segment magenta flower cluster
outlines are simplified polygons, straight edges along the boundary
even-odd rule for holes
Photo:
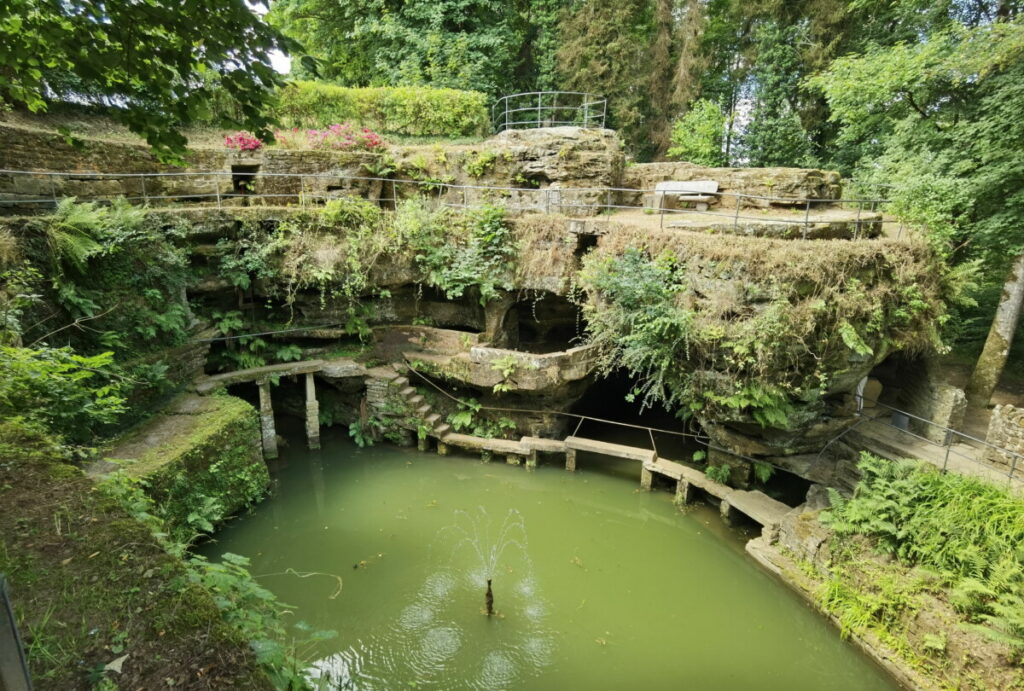
[[[235,149],[243,151],[256,151],[263,147],[263,141],[256,137],[246,132],[239,132],[225,137],[225,147],[231,149]]]
[[[275,138],[280,145],[286,148],[306,149],[373,150],[384,147],[385,143],[380,135],[368,128],[356,128],[348,123],[330,125],[327,129],[306,129],[294,128],[290,130],[275,130]]]

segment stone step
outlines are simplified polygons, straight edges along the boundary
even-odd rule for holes
[[[382,379],[390,383],[400,376],[391,366],[379,366],[379,367],[371,368],[365,371],[370,377]]]
[[[425,404],[416,409],[416,413],[421,417],[425,417],[431,412],[432,408],[429,404]]]
[[[418,394],[407,398],[407,402],[411,405],[416,406],[422,405],[425,400],[423,396]]]
[[[425,419],[426,423],[433,427],[441,420],[441,415],[436,413],[428,415]]]
[[[451,432],[452,428],[450,424],[445,423],[441,424],[433,428],[433,434],[439,438],[443,438]]]
[[[737,510],[764,526],[778,525],[785,514],[791,510],[789,506],[770,497],[759,491],[734,490],[724,498],[732,508]]]
[[[408,378],[402,376],[398,376],[391,380],[391,384],[395,386],[403,387],[408,386],[409,382]]]
[[[398,391],[399,395],[407,398],[412,396],[416,393],[416,389],[412,386],[408,386]]]

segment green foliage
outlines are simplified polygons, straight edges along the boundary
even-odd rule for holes
[[[46,111],[48,98],[109,106],[114,117],[145,138],[161,158],[179,160],[186,142],[180,131],[183,126],[207,118],[215,92],[231,104],[217,122],[222,126],[253,130],[263,137],[268,123],[261,106],[282,79],[270,65],[270,54],[276,50],[288,51],[296,45],[263,22],[244,1],[197,0],[186,7],[172,0],[149,0],[144,3],[99,3],[87,1],[14,0],[6,3],[0,25],[0,99],[23,104],[33,112]]]
[[[92,356],[79,355],[69,348],[24,348],[0,346],[0,419],[20,416],[28,422],[40,424],[51,433],[78,445],[93,441],[103,427],[112,423],[124,412],[123,384],[114,371],[112,353],[108,352]]]
[[[753,461],[753,472],[757,481],[762,484],[766,484],[775,472],[775,466],[770,463],[761,461]]]
[[[21,345],[25,326],[24,321],[31,308],[42,301],[41,289],[42,273],[28,262],[24,262],[9,269],[0,272],[0,345]]]
[[[507,433],[515,429],[515,423],[507,417],[501,417],[493,418],[483,410],[482,405],[475,399],[459,399],[459,410],[449,415],[446,421],[458,432],[464,432],[478,437],[489,438],[498,438],[507,436]]]
[[[369,418],[365,424],[360,421],[355,421],[350,424],[348,429],[349,435],[357,445],[361,448],[373,446],[376,433],[379,433],[383,425],[379,419],[375,418]]]
[[[705,469],[705,473],[709,479],[721,484],[727,484],[731,475],[731,468],[728,464],[715,465],[709,464]]]
[[[513,235],[504,219],[505,211],[498,207],[488,206],[476,207],[463,212],[454,212],[448,208],[430,209],[423,200],[410,200],[400,204],[395,222],[399,237],[403,237],[415,254],[415,261],[424,275],[426,283],[443,291],[449,299],[461,297],[471,287],[478,291],[480,304],[485,304],[498,295],[500,289],[509,290],[516,251]]]
[[[512,390],[515,383],[514,378],[515,373],[521,369],[536,369],[536,364],[525,362],[514,354],[510,354],[494,359],[490,364],[491,369],[499,373],[503,380],[493,387],[493,392],[498,393]]]
[[[557,12],[565,0],[534,0],[517,3],[494,3],[481,0],[410,0],[397,4],[376,0],[280,0],[273,4],[270,20],[299,41],[317,60],[320,77],[350,86],[389,86],[426,85],[478,91],[492,95],[533,89],[537,79],[551,79]],[[301,68],[296,72],[307,77],[310,70]]]
[[[47,303],[55,303],[57,316],[76,325],[87,322],[89,328],[59,329],[77,349],[86,353],[113,347],[124,360],[146,354],[156,349],[180,344],[186,339],[189,316],[184,296],[188,262],[184,251],[174,243],[181,237],[180,229],[153,228],[146,223],[146,211],[118,198],[106,207],[69,198],[61,201],[53,214],[30,221],[26,226],[33,257],[46,258],[45,265],[37,266],[37,274],[45,274],[50,284],[48,293],[41,291]],[[34,332],[26,335],[44,341],[49,334]]]
[[[674,22],[672,3],[639,2],[611,3],[600,0],[586,0],[576,4],[566,4],[560,18],[560,43],[557,53],[557,71],[561,81],[559,89],[594,93],[608,98],[609,117],[606,125],[621,132],[630,150],[642,157],[649,157],[667,148],[670,119],[668,112],[673,103],[673,92],[677,81],[672,56]]]
[[[285,125],[291,127],[321,127],[338,122],[351,122],[384,134],[457,137],[485,134],[489,128],[489,118],[484,95],[478,92],[416,86],[352,88],[319,82],[291,82],[279,92],[274,114]]]
[[[718,105],[706,99],[701,99],[691,105],[685,115],[673,124],[671,136],[671,146],[667,152],[667,158],[691,162],[698,165],[714,167],[726,165],[723,147],[726,119]]]
[[[310,687],[302,674],[306,664],[296,655],[300,645],[333,637],[337,634],[332,631],[314,631],[302,622],[293,625],[294,632],[290,633],[283,620],[292,608],[277,600],[275,595],[258,584],[248,570],[249,560],[239,555],[225,552],[220,563],[210,562],[204,557],[196,555],[188,556],[186,544],[169,537],[152,499],[143,492],[139,484],[122,473],[114,473],[98,486],[99,491],[119,504],[136,520],[145,526],[173,557],[183,559],[184,577],[175,586],[181,594],[189,588],[200,588],[211,595],[225,622],[241,637],[249,642],[260,665],[276,689],[305,689]],[[289,570],[291,574],[301,577],[315,574],[302,574]]]
[[[650,241],[629,237],[616,246],[601,246],[584,257],[579,286],[587,298],[579,300],[587,320],[589,341],[598,347],[602,372],[624,369],[638,380],[629,398],[647,407],[660,401],[683,417],[697,413],[718,420],[752,421],[766,427],[789,429],[809,420],[835,372],[848,368],[850,363],[901,347],[910,349],[942,347],[935,325],[947,319],[938,296],[947,289],[931,262],[873,252],[871,257],[840,259],[838,254],[812,268],[806,253],[784,252],[770,259],[706,242],[699,245],[681,239]],[[743,296],[713,287],[723,282],[736,286],[741,275]],[[803,344],[815,355],[810,358],[797,355],[794,344]]]
[[[970,620],[983,621],[985,634],[1010,646],[1019,659],[1024,653],[1024,631],[1020,607],[1024,584],[1024,501],[1007,491],[969,477],[940,473],[930,466],[905,462],[891,462],[863,453],[859,464],[863,477],[852,500],[836,502],[822,517],[840,540],[855,535],[869,536],[880,551],[893,555],[906,564],[935,568],[953,583],[949,601]]]
[[[285,615],[290,613],[290,607],[279,601],[271,592],[260,586],[248,571],[249,559],[232,553],[224,553],[220,563],[210,562],[200,556],[193,556],[189,561],[189,579],[212,594],[226,621],[248,639],[259,663],[267,672],[274,687],[280,689],[304,689],[310,687],[303,674],[305,665],[294,654],[294,644],[289,645],[289,634],[283,622]],[[313,641],[333,637],[334,632],[316,632]],[[295,626],[305,639],[308,628],[303,624]]]
[[[466,162],[463,167],[466,173],[474,178],[478,178],[487,173],[497,160],[497,154],[492,151],[482,151],[474,157]]]
[[[785,27],[775,22],[766,22],[755,30],[755,43],[759,58],[751,71],[755,89],[750,120],[739,139],[738,158],[746,165],[757,167],[784,166],[806,167],[813,164],[812,142],[801,121],[800,116],[793,106],[793,98],[798,94],[802,67],[799,52],[801,42],[806,39],[805,28],[799,26]]]
[[[922,607],[920,595],[931,587],[928,579],[908,578],[902,574],[862,564],[869,574],[868,587],[859,587],[847,575],[844,565],[835,565],[832,576],[818,596],[826,610],[838,619],[842,636],[846,637],[855,632],[862,632],[869,629],[877,633],[884,642],[899,651],[905,651],[907,646],[898,633],[902,631],[904,618],[915,614]]]
[[[924,40],[870,49],[861,54],[837,59],[824,74],[810,79],[808,84],[825,95],[844,140],[866,150],[862,164],[869,180],[895,180],[893,211],[913,225],[924,229],[936,248],[957,260],[979,257],[986,260],[991,279],[999,280],[1010,258],[1024,248],[1024,238],[1018,220],[1024,210],[1023,175],[1016,143],[1024,134],[1018,113],[1024,105],[1024,26],[1018,21],[983,23],[974,29],[959,26],[932,34]]]

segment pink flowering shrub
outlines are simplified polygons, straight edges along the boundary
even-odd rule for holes
[[[225,147],[231,149],[235,149],[243,151],[255,151],[260,149],[263,145],[262,140],[246,132],[238,132],[233,135],[229,135],[225,137]]]
[[[294,128],[289,130],[275,130],[275,138],[279,146],[291,149],[308,149],[359,150],[370,151],[385,147],[385,143],[380,135],[368,128],[356,128],[347,123],[342,124],[334,124],[323,130]]]

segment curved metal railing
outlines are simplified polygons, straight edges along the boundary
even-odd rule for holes
[[[563,126],[575,126],[587,128],[604,128],[607,110],[607,102],[605,98],[585,92],[547,91],[521,93],[503,96],[496,101],[492,108],[492,120],[496,132],[501,132],[507,129],[524,129]]]

